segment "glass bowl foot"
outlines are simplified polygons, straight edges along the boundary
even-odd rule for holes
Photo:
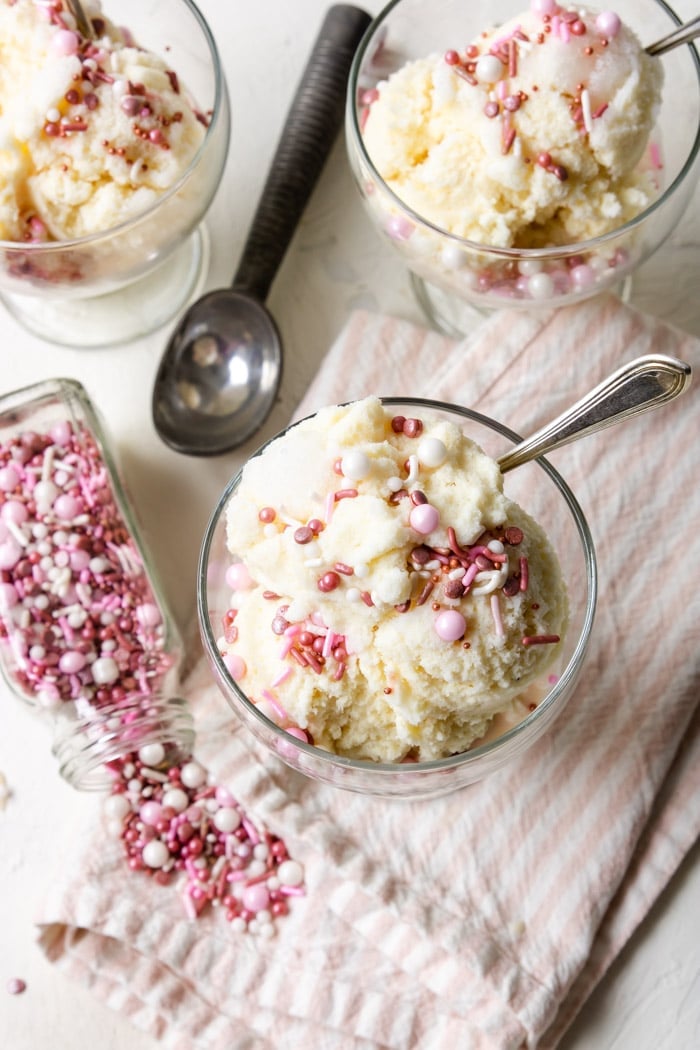
[[[409,277],[414,296],[427,321],[432,328],[449,337],[459,339],[466,337],[484,320],[499,309],[512,309],[512,305],[506,302],[489,306],[469,302],[424,279],[411,271]],[[625,303],[630,301],[632,290],[632,277],[628,275],[609,289]],[[540,312],[552,311],[555,307],[551,300],[546,304],[539,304],[535,301],[520,304],[518,309]],[[563,296],[561,306],[568,305],[572,300]]]
[[[89,298],[54,299],[50,296],[27,296],[2,293],[0,299],[11,315],[30,332],[51,343],[76,348],[99,348],[121,344],[149,334],[170,320],[202,292],[209,265],[209,238],[205,225],[201,224],[185,241],[150,272],[141,276],[128,285],[111,292]]]

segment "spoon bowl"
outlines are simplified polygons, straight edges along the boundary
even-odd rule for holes
[[[263,424],[274,404],[282,373],[282,341],[276,324],[264,303],[287,248],[341,126],[350,65],[360,39],[371,20],[367,13],[348,4],[330,7],[319,32],[288,114],[232,286],[207,293],[186,311],[169,342],[155,379],[152,406],[154,424],[162,440],[177,452],[198,456],[217,456],[243,443]]]
[[[158,397],[154,404],[154,417],[157,428],[174,450],[186,454],[218,455],[230,449],[233,430],[239,445],[256,431],[274,403],[281,376],[282,362],[282,343],[276,323],[264,305],[249,294],[229,287],[213,291],[199,299],[186,313],[171,341],[158,375]]]

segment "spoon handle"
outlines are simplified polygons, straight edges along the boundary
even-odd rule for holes
[[[94,39],[94,33],[91,21],[88,17],[82,5],[81,0],[67,0],[67,5],[70,11],[74,16],[77,28],[82,36],[88,40]]]
[[[355,6],[340,3],[329,9],[320,29],[285,120],[277,147],[232,286],[250,294],[261,301],[265,300],[302,214],[342,124],[349,71],[356,48],[371,19],[370,15]]]
[[[645,49],[648,54],[654,56],[661,55],[670,50],[678,46],[689,42],[697,37],[700,33],[700,16],[697,16],[688,22],[682,25],[663,38],[650,45]]]
[[[498,459],[501,472],[505,473],[526,462],[585,435],[598,431],[674,399],[686,389],[691,379],[691,366],[681,361],[664,355],[646,355],[637,358],[618,369],[565,412]]]

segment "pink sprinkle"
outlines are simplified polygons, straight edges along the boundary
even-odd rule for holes
[[[141,806],[139,810],[139,815],[144,824],[151,826],[156,826],[162,818],[162,806],[158,803],[154,801],[148,801]]]
[[[536,14],[552,16],[557,9],[557,4],[556,0],[531,0],[531,10]]]
[[[279,653],[280,659],[285,659],[288,654],[292,651],[295,641],[295,636],[301,632],[301,625],[295,624],[285,630]]]
[[[243,563],[233,563],[227,570],[225,576],[226,584],[233,590],[246,590],[251,588],[254,584],[247,568]]]
[[[307,663],[317,674],[320,674],[323,669],[323,665],[315,655],[311,651],[306,651],[305,655]]]
[[[440,519],[438,510],[432,505],[428,503],[424,503],[414,506],[409,515],[409,524],[415,531],[422,535],[427,535],[437,528]]]
[[[353,488],[344,489],[338,490],[334,493],[334,499],[336,502],[346,498],[356,498],[358,495],[358,490]]]
[[[496,635],[502,638],[505,634],[501,612],[499,599],[497,593],[492,593],[490,602]]]
[[[285,731],[290,735],[302,741],[307,743],[309,742],[309,738],[305,731],[298,727],[291,726],[293,727],[287,727]]]
[[[8,993],[14,995],[21,994],[25,991],[27,986],[25,980],[16,977],[11,979],[7,983],[7,989]]]
[[[528,590],[529,576],[528,562],[525,556],[519,558],[520,576],[520,591],[524,593]]]
[[[285,709],[281,706],[273,694],[268,690],[262,690],[261,696],[268,702],[275,712],[276,716],[282,721],[286,721],[289,720],[289,716]]]
[[[514,78],[517,74],[518,60],[518,50],[516,41],[512,38],[508,43],[509,71],[509,76]]]
[[[462,579],[462,584],[465,588],[469,588],[479,571],[479,567],[473,562],[466,571]]]
[[[275,688],[280,685],[290,677],[292,673],[292,668],[289,666],[285,666],[273,679],[271,683],[271,687]]]
[[[53,509],[58,517],[66,520],[70,520],[76,517],[82,509],[80,503],[75,497],[66,494],[58,497],[54,504]]]
[[[257,845],[260,841],[260,837],[255,827],[245,816],[242,820],[242,824],[252,844]]]
[[[244,660],[238,654],[230,653],[226,653],[223,658],[223,661],[234,681],[239,681],[244,678],[247,671],[247,667]]]
[[[75,55],[79,49],[80,39],[77,33],[67,29],[59,29],[53,36],[51,40],[51,47],[54,52],[59,55],[66,56]]]
[[[330,655],[337,636],[332,630],[328,630],[325,636],[321,654],[325,659]]]
[[[516,131],[505,118],[503,124],[503,131],[502,152],[505,156],[510,152],[516,137]]]
[[[663,166],[660,150],[658,143],[652,142],[649,147],[650,162],[655,170],[661,170]]]
[[[189,893],[185,892],[182,896],[182,899],[185,912],[187,916],[190,920],[196,920],[198,916],[198,913],[193,901]]]
[[[409,239],[413,233],[415,228],[413,224],[405,216],[393,216],[388,221],[386,227],[387,232],[390,237],[395,240],[405,241]]]
[[[299,886],[284,885],[279,888],[279,893],[288,896],[305,896],[305,889]]]
[[[8,466],[0,469],[0,490],[8,492],[12,491],[20,482],[20,476],[17,470],[12,466]]]
[[[447,609],[438,614],[434,623],[435,631],[442,640],[450,642],[456,641],[463,637],[466,630],[466,619],[457,609]]]
[[[596,29],[606,38],[611,39],[617,35],[621,26],[621,21],[618,15],[612,11],[603,11],[598,14],[595,20]]]
[[[215,796],[216,800],[223,806],[230,807],[234,805],[234,798],[228,789],[222,786],[216,787]]]
[[[86,658],[84,654],[77,650],[68,650],[61,655],[58,666],[61,671],[65,674],[71,675],[75,674],[85,666]],[[77,683],[78,688],[81,683]]]
[[[254,912],[257,912],[267,908],[270,902],[269,892],[266,886],[261,883],[250,885],[243,891],[242,900],[245,907]]]
[[[485,557],[490,561],[496,563],[503,563],[507,560],[506,555],[493,551],[487,546],[483,544],[478,544],[469,548],[469,555],[473,558],[479,556]]]
[[[149,602],[145,602],[136,609],[136,616],[140,624],[145,628],[153,628],[162,622],[162,617],[160,609],[155,603]]]

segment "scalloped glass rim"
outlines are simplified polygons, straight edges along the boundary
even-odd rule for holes
[[[583,254],[605,245],[609,241],[618,239],[621,234],[634,230],[667,201],[690,172],[700,152],[700,122],[685,162],[674,180],[647,208],[625,224],[593,239],[547,248],[501,248],[460,237],[432,223],[415,212],[398,197],[379,174],[364,146],[364,140],[358,123],[357,90],[358,76],[368,47],[378,27],[402,0],[392,0],[377,15],[367,29],[355,54],[349,74],[346,113],[362,161],[369,169],[374,178],[395,205],[419,227],[427,228],[461,247],[505,259],[538,259],[558,258],[563,254]],[[682,21],[672,8],[663,0],[654,0],[676,25],[682,25]],[[700,91],[700,56],[691,42],[688,46],[694,64]]]
[[[538,707],[515,725],[492,740],[460,754],[426,762],[384,763],[349,758],[332,753],[290,736],[286,731],[264,716],[248,698],[228,672],[220,657],[210,622],[207,597],[207,570],[210,552],[216,529],[232,493],[240,482],[242,468],[229,482],[208,522],[201,547],[197,572],[197,610],[200,628],[207,653],[213,661],[219,676],[264,729],[288,744],[292,739],[294,748],[333,768],[343,767],[386,776],[406,773],[435,772],[475,764],[483,757],[499,750],[507,743],[516,739],[544,716],[568,690],[582,663],[589,643],[597,600],[597,568],[593,539],[582,510],[574,494],[556,469],[542,456],[536,462],[554,482],[570,511],[580,537],[584,554],[588,595],[584,619],[574,651],[556,683]],[[411,404],[429,410],[450,412],[493,430],[515,443],[522,440],[521,436],[506,426],[481,413],[442,401],[415,397],[384,397],[381,402],[387,406]],[[281,434],[276,434],[258,448],[250,458],[256,458]],[[291,429],[303,420],[298,420],[285,429]]]
[[[179,0],[190,10],[201,29],[211,55],[215,82],[215,92],[211,118],[199,148],[185,171],[174,185],[148,208],[122,223],[97,233],[74,239],[42,242],[6,241],[0,239],[0,251],[6,253],[21,251],[23,255],[38,255],[89,246],[93,246],[135,227],[151,216],[180,191],[200,162],[222,114],[228,108],[221,103],[225,101],[226,87],[220,55],[212,33],[205,18],[192,0]]]

